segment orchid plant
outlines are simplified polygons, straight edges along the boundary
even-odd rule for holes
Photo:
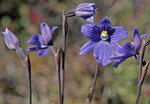
[[[54,32],[58,27],[59,26],[55,26],[50,29],[48,25],[45,22],[41,23],[40,30],[41,28],[41,36],[40,34],[36,34],[32,35],[32,36],[28,42],[31,45],[35,45],[33,46],[28,48],[26,52],[32,52],[37,51],[38,56],[46,56],[49,50],[53,53],[56,65],[58,80],[58,90],[59,104],[64,104],[64,99],[65,77],[65,55],[66,41],[67,41],[66,37],[68,29],[68,24],[67,19],[71,17],[76,16],[80,17],[90,22],[90,24],[84,24],[81,28],[81,32],[85,37],[89,39],[89,41],[82,46],[80,50],[79,54],[87,54],[94,50],[93,54],[96,60],[97,64],[97,65],[93,82],[92,88],[86,101],[86,103],[91,104],[97,77],[99,68],[99,65],[104,66],[108,65],[109,64],[114,61],[114,63],[113,67],[117,68],[118,66],[119,65],[130,57],[134,56],[140,63],[138,92],[135,104],[138,104],[139,99],[143,82],[147,72],[148,68],[149,62],[145,60],[144,59],[145,48],[150,44],[150,40],[149,39],[146,43],[146,34],[145,34],[141,36],[140,37],[138,29],[135,27],[133,30],[133,42],[125,42],[123,46],[120,46],[117,42],[122,40],[126,38],[128,33],[128,32],[123,26],[119,26],[113,27],[111,21],[106,17],[102,19],[98,25],[95,24],[94,15],[96,12],[95,4],[93,3],[81,3],[74,9],[70,9],[62,14],[63,19],[62,20],[62,29],[63,41],[63,45],[62,49],[58,49],[54,47],[53,36]],[[15,50],[20,59],[24,61],[25,64],[28,71],[29,79],[29,104],[32,104],[31,87],[31,67],[29,57],[21,46],[19,41],[17,37],[9,30],[6,28],[5,32],[3,32],[4,36],[4,39],[7,46],[10,50]],[[61,60],[62,62],[62,67],[60,66],[61,64]],[[62,56],[62,59],[61,58],[60,56]],[[58,51],[61,50],[63,51]],[[140,52],[141,49],[141,54]]]

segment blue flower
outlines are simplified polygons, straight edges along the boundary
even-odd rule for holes
[[[20,43],[18,39],[10,30],[6,28],[5,31],[6,32],[2,32],[4,35],[4,39],[5,43],[10,50],[12,50],[16,51],[16,53],[23,61],[25,59],[27,55],[26,54],[26,53],[23,48],[22,48]]]
[[[82,3],[78,5],[75,10],[75,15],[78,16],[82,17],[83,18],[92,23],[94,22],[94,20],[93,16],[96,12],[95,3]]]
[[[119,64],[120,64],[128,58],[134,56],[137,58],[137,57],[139,54],[139,53],[141,46],[141,40],[142,38],[147,36],[148,35],[144,34],[140,37],[138,29],[135,27],[133,30],[133,41],[135,42],[131,42],[133,43],[126,41],[128,42],[125,42],[123,46],[118,49],[118,51],[121,55],[122,53],[122,55],[110,58],[110,60],[115,61],[114,65],[113,66],[117,68]]]
[[[45,22],[41,23],[40,29],[41,27],[41,34],[43,35],[36,34],[32,36],[28,42],[29,44],[34,45],[36,46],[33,46],[27,49],[28,52],[38,51],[38,55],[42,56],[46,56],[49,48],[49,46],[53,46],[53,33],[56,28],[57,28],[59,27],[55,26],[50,30],[49,26],[45,23],[43,23]]]
[[[83,25],[81,29],[81,33],[89,39],[90,39],[80,50],[80,54],[87,54],[93,50],[94,50],[94,55],[96,59],[96,61],[102,65],[106,65],[110,63],[112,61],[108,61],[109,58],[114,56],[114,53],[119,54],[118,52],[118,48],[120,47],[117,41],[124,40],[122,39],[126,38],[128,32],[127,32],[125,28],[121,26],[113,27],[112,26],[111,22],[107,17],[103,19],[100,22],[99,26],[97,26],[93,24],[89,24]]]

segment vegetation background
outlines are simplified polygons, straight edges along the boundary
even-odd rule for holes
[[[0,104],[28,104],[28,87],[26,71],[22,65],[18,57],[14,51],[10,51],[6,46],[4,42],[2,33],[6,27],[8,28],[19,38],[23,48],[26,50],[30,45],[27,44],[27,42],[33,34],[40,34],[40,23],[45,22],[51,27],[55,25],[60,27],[54,32],[54,45],[59,48],[63,47],[62,46],[62,35],[61,26],[62,12],[75,7],[79,4],[83,2],[93,2],[96,4],[97,12],[94,16],[97,26],[101,19],[107,16],[112,22],[112,26],[124,26],[128,30],[128,34],[127,38],[119,43],[122,45],[126,41],[133,41],[132,36],[132,31],[135,26],[139,29],[141,35],[147,33],[150,40],[150,0],[0,0]],[[90,23],[79,17],[74,17],[72,18],[68,18],[69,30],[67,38],[66,63],[66,73],[65,96],[65,104],[84,104],[85,100],[87,96],[92,83],[95,71],[96,66],[96,62],[92,52],[87,55],[79,55],[79,51],[82,45],[89,40],[81,34],[80,29],[83,24]],[[139,63],[132,57],[120,65],[118,69],[114,69],[111,64],[106,66],[100,67],[100,71],[98,77],[95,91],[92,104],[133,104],[136,97],[139,67]],[[32,52],[30,56],[32,68],[32,78],[33,100],[33,104],[58,104],[57,81],[56,70],[54,61],[54,57],[49,53],[46,57],[42,57],[38,56],[36,52]],[[150,71],[148,71],[146,78],[144,82],[143,88],[139,104],[150,104]],[[150,48],[147,48],[146,56],[145,59],[150,59]]]

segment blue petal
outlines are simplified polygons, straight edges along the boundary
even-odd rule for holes
[[[111,36],[110,34],[110,40],[111,42],[115,42],[125,39],[128,33],[126,29],[125,28],[121,26],[116,26],[118,27],[113,27],[111,31],[110,32]]]
[[[140,36],[141,41],[144,37],[147,37],[147,34],[143,34],[142,36]]]
[[[38,55],[40,56],[44,56],[42,57],[46,56],[49,49],[50,48],[45,48],[47,49],[38,50]]]
[[[85,19],[95,25],[95,21],[93,16],[90,16],[92,17]]]
[[[27,50],[27,52],[31,52],[36,51],[39,49],[35,46],[31,46],[33,47],[29,47]]]
[[[141,46],[141,41],[138,29],[135,27],[133,30],[133,36],[134,44],[133,44],[137,52],[140,50]]]
[[[118,52],[118,49],[122,47],[116,42],[111,42],[111,46],[114,54],[115,53],[117,55],[122,55],[122,54]]]
[[[114,62],[113,67],[117,68],[119,65],[120,64],[126,60],[128,58],[122,58]]]
[[[122,46],[123,47],[118,49],[119,53],[123,54],[127,54],[132,56],[136,54],[136,51],[133,45],[131,44],[133,43],[128,42],[124,42],[126,43]]]
[[[100,34],[101,32],[99,28],[100,27],[98,27],[95,25],[89,24],[85,24],[87,25],[83,25],[81,28],[81,33],[89,39],[95,42],[97,42],[101,40],[100,38]]]
[[[93,50],[98,42],[88,41],[85,45],[84,43],[84,47],[83,45],[80,50],[80,54],[87,54]]]
[[[79,16],[87,20],[92,23],[93,23],[93,19],[89,17],[92,17],[96,12],[95,3],[82,3],[78,5],[75,10],[75,15],[78,16]]]
[[[29,44],[34,45],[35,45],[39,48],[43,47],[42,46],[42,45],[46,45],[46,44],[42,36],[37,34],[33,35],[32,36],[28,42]]]
[[[111,21],[106,17],[100,21],[99,26],[102,32],[103,31],[109,31],[112,27]]]
[[[43,22],[40,27],[41,29],[41,31],[43,38],[44,39],[46,44],[48,45],[52,45],[53,41],[52,43],[52,34],[48,25],[44,22]]]
[[[106,65],[110,63],[112,61],[108,60],[109,58],[114,56],[114,55],[111,45],[110,46],[109,42],[105,41],[100,41],[96,46],[95,48],[94,55],[96,59],[97,62],[103,64],[101,65]]]
[[[53,34],[56,28],[57,30],[58,26],[53,26],[51,30],[52,36]]]

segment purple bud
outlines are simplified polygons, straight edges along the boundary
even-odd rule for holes
[[[16,47],[20,47],[21,46],[19,41],[17,37],[9,30],[6,28],[5,32],[1,32],[4,34],[4,39],[7,46],[10,50],[16,50]]]
[[[75,10],[75,15],[78,16],[79,16],[93,23],[93,17],[92,17],[96,12],[95,3],[82,3],[78,5]],[[91,18],[92,18],[92,19],[91,20]]]

